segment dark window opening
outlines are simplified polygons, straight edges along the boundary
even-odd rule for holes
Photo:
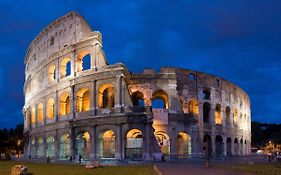
[[[50,46],[54,45],[54,37],[52,36],[50,40]]]
[[[204,90],[203,93],[203,99],[210,99],[210,92],[208,90]]]
[[[191,73],[190,73],[188,77],[189,80],[194,81],[196,78],[195,74]]]

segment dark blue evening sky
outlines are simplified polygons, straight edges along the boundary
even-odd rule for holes
[[[167,0],[126,0],[122,1],[110,0],[47,0],[43,1],[33,0],[0,0],[0,56],[1,60],[0,69],[0,128],[11,127],[23,122],[22,118],[22,107],[24,103],[23,91],[24,73],[24,57],[29,44],[40,31],[55,19],[71,11],[76,11],[86,18],[92,29],[100,31],[103,35],[103,45],[109,63],[123,62],[133,72],[141,72],[144,67],[152,67],[158,69],[162,66],[169,66],[187,68],[217,75],[235,83],[247,92],[251,98],[252,114],[252,119],[259,122],[281,123],[281,9],[281,0],[275,0],[181,0],[177,1]]]

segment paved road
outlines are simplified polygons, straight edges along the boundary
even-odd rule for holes
[[[161,173],[161,175],[250,175],[236,172],[231,172],[223,170],[219,170],[214,168],[204,168],[203,165],[194,164],[186,163],[160,163],[156,164],[156,166]]]

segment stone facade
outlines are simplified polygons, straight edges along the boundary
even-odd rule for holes
[[[152,160],[164,155],[168,158],[182,158],[212,156],[228,156],[245,155],[250,153],[251,137],[251,122],[250,99],[244,91],[230,82],[219,77],[195,71],[175,68],[161,68],[160,73],[150,69],[145,69],[143,73],[130,73],[124,64],[108,64],[102,48],[102,35],[98,32],[93,32],[83,18],[74,11],[53,22],[38,35],[29,46],[25,60],[26,67],[25,72],[26,76],[24,88],[25,104],[23,108],[24,115],[25,157],[40,159],[52,158],[56,160],[61,159],[77,159],[80,155],[84,160],[107,159],[131,159]]]

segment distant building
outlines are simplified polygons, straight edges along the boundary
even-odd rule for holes
[[[34,159],[45,159],[49,157],[55,159],[77,159],[79,154],[84,159],[133,159],[150,160],[161,157],[161,152],[168,158],[181,158],[213,156],[247,155],[251,150],[251,121],[250,100],[247,94],[240,88],[230,82],[219,77],[191,70],[166,67],[157,72],[151,69],[145,69],[143,73],[131,73],[124,64],[109,64],[102,49],[102,36],[100,32],[92,31],[86,22],[79,14],[72,12],[56,20],[48,26],[33,40],[28,49],[25,60],[26,67],[25,72],[26,77],[24,86],[25,104],[23,108],[24,114],[25,156]]]

